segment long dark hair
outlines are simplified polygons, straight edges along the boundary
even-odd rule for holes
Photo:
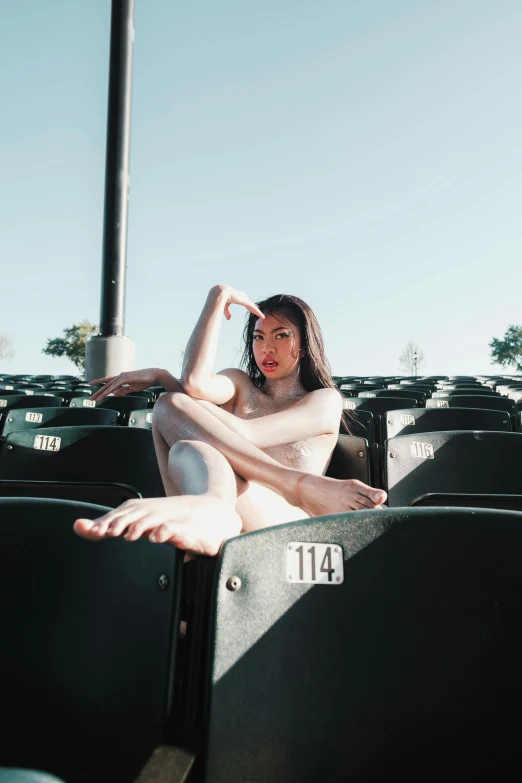
[[[288,320],[299,329],[304,356],[300,359],[300,378],[305,390],[311,391],[323,388],[337,388],[332,380],[330,366],[326,357],[322,333],[319,323],[312,309],[301,299],[295,296],[283,294],[278,294],[256,303],[265,316],[272,315],[276,317],[280,316]],[[253,335],[258,316],[249,312],[243,333],[244,349],[240,364],[251,378],[255,386],[260,387],[265,383],[266,379],[256,363],[253,350]],[[345,428],[349,433],[350,411],[343,411],[341,418]]]

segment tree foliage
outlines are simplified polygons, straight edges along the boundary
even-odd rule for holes
[[[71,360],[79,370],[83,371],[85,368],[85,362],[86,344],[91,336],[98,333],[98,327],[86,320],[63,330],[65,336],[47,340],[47,346],[41,351],[45,354],[55,357],[60,357],[64,356]]]
[[[5,335],[0,334],[0,360],[11,360],[14,356],[14,350],[10,338]]]
[[[489,344],[490,350],[490,356],[494,363],[503,366],[514,366],[518,372],[522,371],[522,326],[516,325],[509,325],[502,339],[493,338]]]
[[[413,375],[422,367],[426,364],[426,355],[420,346],[413,341],[409,341],[399,356],[399,362],[401,369]]]

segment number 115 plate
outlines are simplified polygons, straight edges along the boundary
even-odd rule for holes
[[[286,550],[286,574],[288,582],[330,585],[340,585],[344,580],[343,553],[342,546],[335,544],[327,544],[308,542],[288,542]]]

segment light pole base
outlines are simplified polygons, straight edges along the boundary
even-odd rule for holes
[[[117,375],[123,372],[133,370],[135,362],[135,346],[132,340],[126,336],[94,336],[88,341],[86,347],[85,377],[87,381],[109,376]]]

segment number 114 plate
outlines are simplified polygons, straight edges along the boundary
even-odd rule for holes
[[[308,542],[288,542],[286,550],[286,574],[288,582],[330,585],[340,585],[344,580],[343,553],[342,546],[335,544],[327,544]]]

